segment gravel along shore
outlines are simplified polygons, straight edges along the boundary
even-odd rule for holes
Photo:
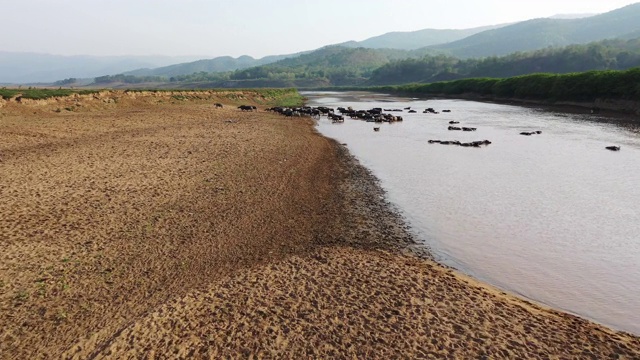
[[[264,111],[242,112],[236,108],[240,102],[265,107],[265,99],[251,92],[212,93],[207,96],[109,93],[93,97],[3,104],[0,112],[0,358],[325,358],[640,358],[640,338],[513,297],[432,261],[427,250],[420,247],[398,213],[387,203],[376,179],[339,144],[316,133],[311,118],[287,119]]]

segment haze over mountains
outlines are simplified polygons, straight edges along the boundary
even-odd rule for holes
[[[100,56],[68,56],[34,53],[25,53],[0,51],[0,83],[26,83],[51,82],[67,78],[91,78],[102,75],[120,73],[134,69],[151,67],[155,68],[183,62],[196,60],[200,57],[188,56],[177,57],[165,56],[112,56],[108,57]]]
[[[166,57],[118,57],[62,56],[39,54],[0,52],[0,83],[45,83],[68,78],[91,78],[107,75],[123,74],[139,76],[159,76],[168,78],[202,72],[206,73],[231,71],[263,66],[284,66],[299,65],[300,60],[291,60],[296,58],[317,63],[321,56],[332,56],[331,61],[322,60],[329,63],[341,58],[345,61],[354,61],[353,52],[340,55],[335,49],[355,49],[359,48],[378,49],[383,52],[363,52],[374,59],[373,63],[379,65],[401,58],[417,58],[427,55],[443,54],[464,59],[504,55],[522,51],[529,51],[573,44],[583,44],[604,39],[615,38],[632,39],[640,36],[640,2],[607,13],[591,16],[583,14],[560,15],[510,24],[506,24],[459,30],[426,29],[412,32],[392,32],[360,41],[352,41],[332,46],[332,55],[327,55],[325,48],[294,54],[268,56],[257,60],[247,55],[236,58],[225,56],[209,59]]]
[[[549,18],[535,19],[514,24],[497,29],[489,30],[443,45],[430,46],[431,49],[444,51],[454,56],[462,58],[480,57],[505,55],[519,51],[525,51],[541,49],[550,46],[554,47],[585,43],[624,36],[640,30],[640,2],[606,13],[585,18],[569,19],[553,19]]]

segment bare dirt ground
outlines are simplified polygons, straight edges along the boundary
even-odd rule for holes
[[[0,358],[270,358],[640,358],[640,339],[578,318],[519,300],[436,264],[416,246],[400,217],[387,205],[375,179],[350,156],[345,148],[315,133],[310,119],[287,119],[265,112],[240,112],[234,105],[250,102],[264,108],[265,99],[250,92],[168,94],[108,92],[98,95],[46,101],[3,102],[0,111]],[[212,102],[224,102],[224,109],[214,109]]]

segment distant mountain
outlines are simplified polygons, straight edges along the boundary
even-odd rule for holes
[[[140,69],[126,72],[125,75],[144,76],[163,76],[168,78],[176,76],[193,74],[199,72],[223,72],[237,70],[272,63],[290,57],[300,56],[300,52],[296,54],[268,56],[258,59],[248,56],[242,56],[235,58],[228,56],[217,57],[212,59],[204,59],[186,63],[182,63],[153,69]]]
[[[592,13],[587,13],[583,14],[559,14],[548,17],[548,18],[553,19],[576,19],[589,17],[597,15],[598,14]]]
[[[557,46],[564,46],[574,44],[583,44],[595,41],[623,36],[640,30],[640,2],[610,12],[585,18],[573,19],[552,19],[548,18],[529,20],[500,28],[482,32],[457,41],[442,45],[429,46],[428,49],[444,51],[456,57],[466,58],[504,55],[520,51],[528,51]]]
[[[462,39],[481,32],[506,26],[508,24],[503,24],[466,29],[426,29],[408,32],[390,32],[361,41],[350,41],[336,45],[341,46],[355,48],[360,47],[377,49],[386,48],[392,49],[413,50],[428,46],[447,43]]]
[[[68,78],[91,78],[106,74],[115,74],[137,68],[164,66],[194,60],[199,57],[139,56],[68,56],[34,53],[10,52],[0,51],[0,84],[25,83],[38,83],[51,82]]]

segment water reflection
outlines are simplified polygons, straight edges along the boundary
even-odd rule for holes
[[[640,186],[640,140],[631,121],[621,126],[604,121],[600,115],[550,112],[540,109],[457,100],[426,100],[391,97],[380,94],[350,93],[306,94],[312,105],[352,107],[356,109],[413,107],[417,114],[402,113],[403,123],[379,124],[380,132],[374,132],[372,123],[347,119],[344,124],[331,124],[325,117],[318,122],[320,133],[348,144],[349,150],[379,177],[391,201],[400,207],[416,232],[432,248],[439,259],[485,281],[532,299],[584,316],[620,329],[640,334]],[[470,141],[489,139],[493,144],[480,148],[468,148],[427,143],[431,139]],[[475,132],[447,131],[448,121],[460,121],[460,126],[477,127]],[[452,113],[422,114],[426,107],[452,109]],[[620,153],[604,150],[609,144],[622,146]],[[519,132],[541,130],[541,135],[523,136]]]

